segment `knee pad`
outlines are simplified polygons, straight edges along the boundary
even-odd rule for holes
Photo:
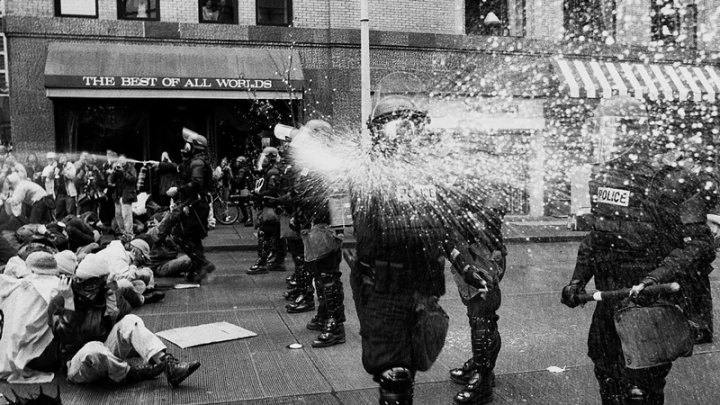
[[[595,364],[594,372],[599,385],[599,392],[602,400],[602,404],[623,405],[625,404],[626,390],[625,384],[621,383],[619,371],[613,366],[605,367],[608,365],[599,364]]]
[[[631,386],[627,391],[625,396],[627,405],[656,405],[664,403],[664,395],[660,394],[656,394],[644,388],[637,386]]]
[[[380,375],[378,381],[381,388],[397,392],[403,391],[411,388],[413,384],[412,374],[409,369],[402,367],[396,367],[383,371]]]

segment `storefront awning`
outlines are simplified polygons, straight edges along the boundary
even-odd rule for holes
[[[640,99],[681,101],[690,100],[697,102],[705,100],[712,102],[720,93],[720,71],[714,66],[697,66],[677,64],[648,64],[624,62],[607,62],[558,58],[554,60],[557,68],[562,75],[560,89],[571,97],[594,98],[608,98],[618,95],[628,95]]]
[[[98,43],[50,43],[45,68],[45,83],[48,97],[117,98],[134,98],[289,99],[302,98],[304,79],[299,56],[297,50],[235,47],[221,48],[161,45],[137,45]]]

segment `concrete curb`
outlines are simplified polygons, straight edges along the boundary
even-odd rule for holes
[[[580,242],[587,233],[585,232],[577,232],[577,235],[543,235],[523,237],[519,236],[506,237],[504,241],[508,244],[552,243]],[[245,244],[221,245],[211,245],[205,246],[205,252],[228,252],[237,251],[244,252],[257,250],[257,245],[244,243]],[[343,247],[354,248],[356,243],[356,240],[348,240],[343,243]]]

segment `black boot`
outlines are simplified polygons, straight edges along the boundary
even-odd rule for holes
[[[493,399],[493,391],[491,379],[492,374],[491,370],[484,369],[475,372],[466,386],[463,391],[459,392],[454,398],[453,401],[455,405],[472,405],[485,404],[491,402]]]
[[[450,377],[453,382],[464,385],[468,384],[468,383],[477,369],[474,362],[472,358],[464,363],[462,367],[453,369],[450,370]],[[491,372],[490,382],[493,387],[497,386],[496,385],[495,380],[495,376],[494,372]]]
[[[195,361],[191,362],[181,362],[172,355],[167,353],[161,358],[161,362],[164,366],[164,371],[168,382],[171,386],[176,387],[200,367],[200,362]]]
[[[160,375],[164,370],[164,363],[158,363],[153,365],[149,364],[145,364],[138,366],[130,366],[130,369],[125,377],[124,382],[129,383],[135,383],[141,381],[153,379]]]
[[[329,318],[326,323],[321,334],[312,342],[311,346],[315,348],[322,348],[345,343],[346,339],[344,326],[342,323],[338,323],[334,318]]]
[[[296,288],[284,292],[283,294],[283,298],[288,301],[295,301],[301,294],[302,296],[302,290]]]
[[[208,274],[213,272],[216,267],[213,263],[207,261],[201,265],[197,273],[193,275],[193,276],[191,281],[195,283],[201,283],[205,279],[206,279]]]
[[[312,276],[307,265],[305,263],[302,256],[294,254],[293,259],[295,263],[294,284],[296,293],[286,295],[286,299],[295,301],[285,307],[287,308],[300,306],[300,310],[289,313],[309,311],[315,309],[314,298],[314,289],[312,285]]]
[[[318,313],[318,314],[311,319],[306,326],[307,330],[319,331],[323,331],[326,323],[327,323],[327,318],[323,317]]]
[[[323,284],[324,296],[326,304],[328,319],[321,333],[312,344],[312,347],[318,348],[331,346],[344,343],[346,339],[344,325],[345,318],[343,302],[344,295],[343,293],[342,284],[339,279],[339,272],[331,275],[321,274],[321,278],[327,282]]]
[[[274,261],[270,263],[267,267],[268,272],[269,271],[276,271],[283,272],[287,270],[283,261],[275,260]]]
[[[150,291],[145,291],[143,294],[144,300],[144,304],[148,304],[158,302],[164,299],[165,295],[162,291],[154,290]]]
[[[454,404],[459,405],[472,404],[470,405],[483,404],[492,401],[493,396],[494,376],[493,371],[501,345],[500,336],[497,329],[497,314],[483,317],[474,317],[470,319],[471,335],[471,344],[473,356],[472,361],[475,367],[475,371],[465,387],[463,391],[459,392],[454,398]]]
[[[264,274],[268,273],[267,266],[267,260],[261,257],[257,259],[254,265],[250,267],[250,268],[246,273],[250,275],[260,274]]]
[[[315,307],[314,297],[312,293],[308,294],[307,293],[301,295],[297,297],[295,301],[291,303],[286,305],[286,309],[288,313],[300,313],[304,312],[313,311]]]
[[[413,401],[413,378],[412,373],[407,368],[397,367],[385,371],[378,377],[379,387],[379,405],[412,405]]]
[[[476,369],[475,363],[472,358],[464,363],[462,367],[451,369],[450,372],[450,378],[453,382],[464,385],[468,383]]]

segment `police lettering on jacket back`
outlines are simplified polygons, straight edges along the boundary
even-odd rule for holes
[[[657,225],[659,218],[658,212],[657,199],[651,198],[653,177],[651,173],[646,173],[642,170],[627,170],[615,168],[594,173],[590,183],[590,191],[595,243],[613,250],[624,252],[649,253],[658,240]]]

